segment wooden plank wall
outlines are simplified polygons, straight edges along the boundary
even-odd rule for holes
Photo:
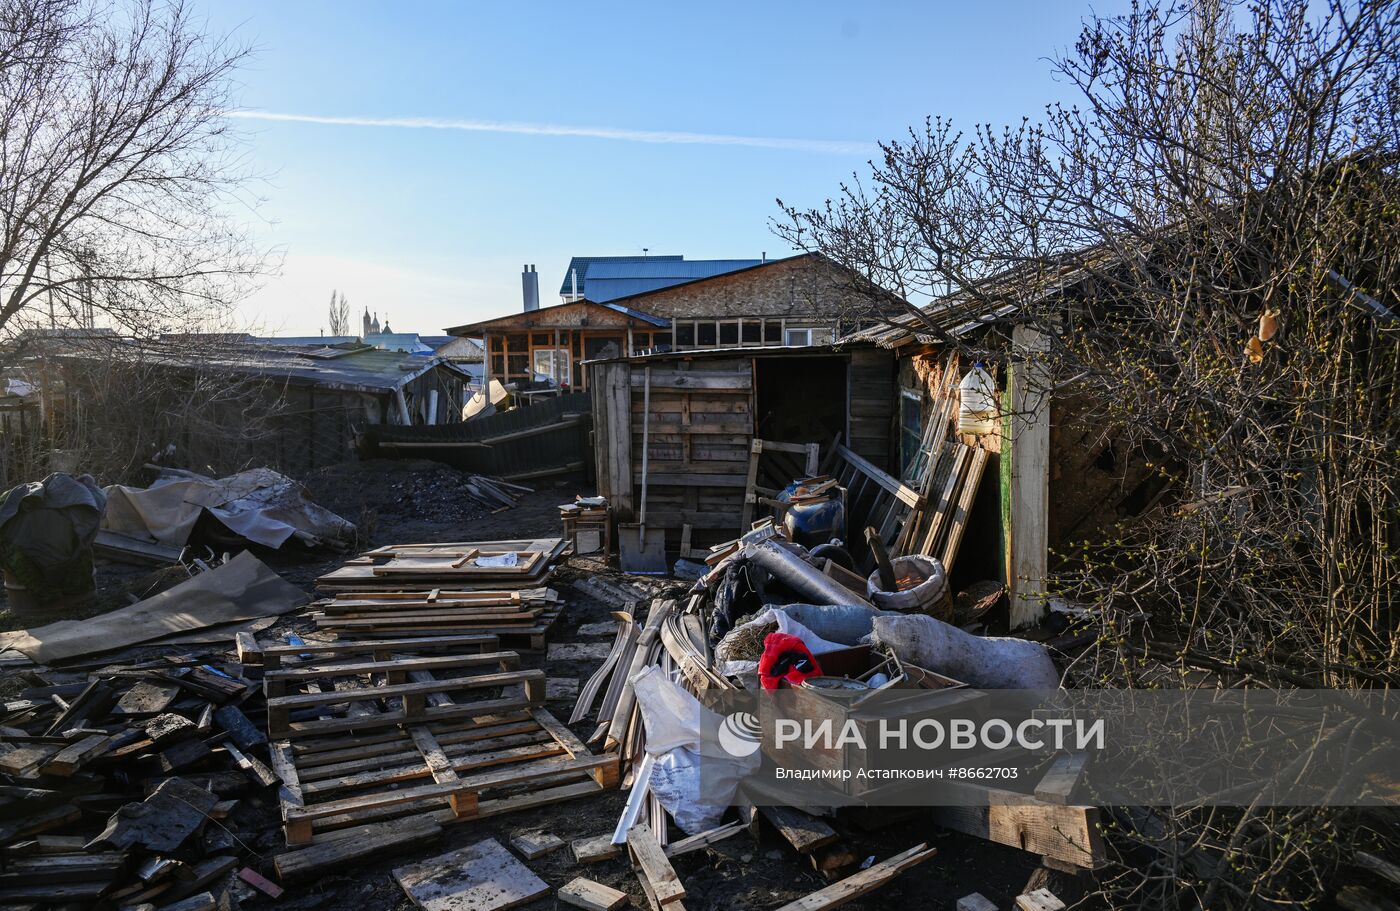
[[[848,428],[846,445],[853,451],[879,467],[892,473],[899,471],[891,446],[894,410],[897,394],[895,354],[885,348],[852,348],[850,355],[848,394]]]
[[[649,472],[647,523],[667,528],[668,545],[677,547],[683,523],[691,525],[697,540],[721,541],[734,536],[739,530],[751,440],[754,432],[752,359],[745,357],[657,362],[652,366],[648,441]],[[632,486],[635,497],[640,498],[645,368],[634,364],[630,377],[630,436],[632,448]]]

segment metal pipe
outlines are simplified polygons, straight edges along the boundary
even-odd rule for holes
[[[761,543],[747,545],[743,551],[743,557],[761,567],[801,596],[816,604],[870,606],[857,595],[833,579],[827,576],[789,550],[770,540]]]

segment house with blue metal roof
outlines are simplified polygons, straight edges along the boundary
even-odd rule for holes
[[[523,271],[523,310],[446,330],[451,336],[484,338],[487,376],[507,384],[546,381],[561,387],[585,388],[587,379],[580,367],[583,361],[636,354],[644,351],[825,345],[860,327],[870,311],[868,288],[858,288],[859,279],[818,254],[804,254],[778,259],[687,260],[679,256],[629,257],[573,257],[562,288],[563,304],[539,308],[537,274],[532,265]],[[888,306],[892,315],[903,312],[906,305],[891,293]]]

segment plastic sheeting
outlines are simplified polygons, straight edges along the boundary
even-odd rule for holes
[[[0,634],[0,650],[15,648],[37,663],[49,663],[121,648],[220,625],[284,614],[306,602],[306,594],[283,579],[245,550],[230,561],[138,603],[87,619],[61,621],[31,630]],[[224,642],[233,636],[226,631]]]
[[[186,472],[168,473],[145,490],[116,485],[106,489],[108,501],[102,527],[122,534],[179,547],[184,546],[201,514],[206,511],[228,528],[253,543],[278,548],[294,535],[312,544],[318,539],[334,539],[354,535],[355,525],[309,500],[301,484],[270,469],[260,467],[217,480]]]
[[[755,769],[759,761],[758,754],[743,758],[734,757],[720,746],[719,730],[725,719],[705,706],[655,666],[649,666],[632,678],[646,733],[646,752],[654,758],[649,777],[649,788],[684,832],[695,834],[717,826],[734,798],[740,779]]]
[[[40,481],[18,485],[6,493],[0,503],[0,561],[20,582],[40,596],[92,587],[92,543],[97,533],[106,498],[91,476],[54,473]]]

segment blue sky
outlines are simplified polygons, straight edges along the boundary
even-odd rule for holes
[[[250,166],[263,175],[257,236],[285,254],[284,267],[242,306],[250,325],[269,334],[314,334],[322,329],[332,287],[345,292],[356,315],[367,305],[398,330],[427,334],[518,308],[521,264],[537,264],[544,300],[553,300],[570,255],[681,253],[689,258],[776,257],[791,252],[769,231],[778,196],[792,204],[819,205],[854,171],[864,172],[876,140],[895,137],[933,113],[965,126],[1037,116],[1047,102],[1070,97],[1044,58],[1072,44],[1089,7],[1078,2],[673,4],[288,2],[204,0],[209,25],[257,48],[241,77],[241,111],[353,122],[337,123],[241,118]],[[472,129],[411,127],[403,121],[467,122]],[[545,128],[538,132],[499,131],[500,121]],[[1099,14],[1118,12],[1126,3],[1097,3]],[[678,141],[674,133],[703,134],[700,141]],[[747,137],[749,145],[709,137]]]

